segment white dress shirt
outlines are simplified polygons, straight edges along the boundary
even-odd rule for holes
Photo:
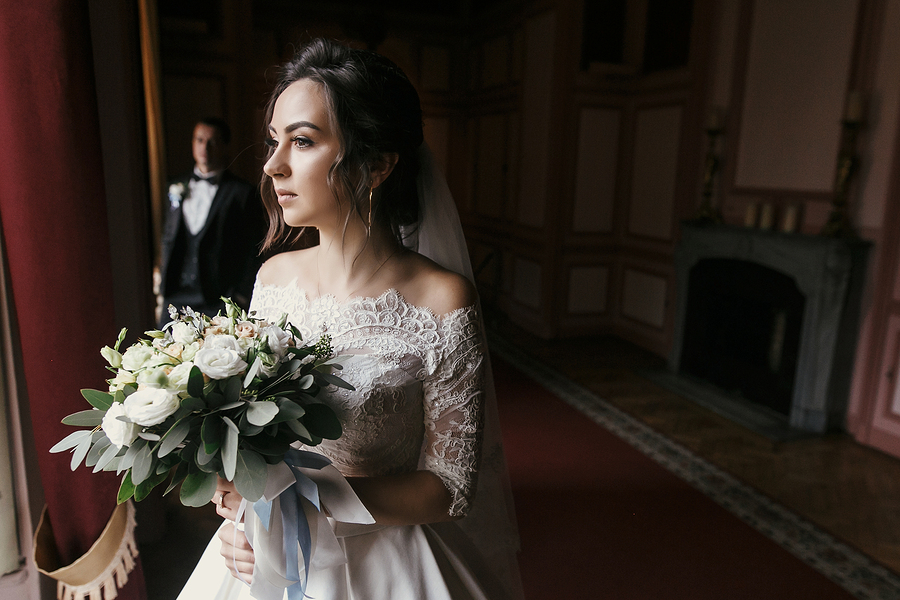
[[[220,172],[212,172],[203,174],[195,167],[194,174],[201,179],[191,179],[188,183],[189,192],[181,205],[185,222],[191,234],[195,235],[202,229],[206,222],[212,202],[218,189],[218,184],[211,184],[206,178],[218,176]]]

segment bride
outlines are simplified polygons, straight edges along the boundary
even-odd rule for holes
[[[284,66],[266,110],[269,157],[264,167],[263,198],[271,222],[263,251],[278,251],[297,242],[307,226],[318,231],[318,246],[276,254],[260,268],[251,307],[260,317],[276,319],[284,313],[308,340],[327,332],[345,368],[340,375],[356,389],[322,392],[343,423],[343,436],[310,449],[326,456],[343,475],[374,520],[374,525],[346,527],[332,521],[346,561],[334,567],[309,570],[306,596],[322,600],[378,599],[512,599],[522,597],[514,553],[517,543],[481,321],[464,242],[452,199],[424,148],[421,111],[416,91],[401,70],[383,56],[316,39]],[[227,520],[218,534],[223,562],[214,539],[179,598],[249,598],[256,556],[244,533]],[[239,522],[244,503],[232,485],[221,479],[215,498],[219,515]]]

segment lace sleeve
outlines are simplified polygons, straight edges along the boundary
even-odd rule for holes
[[[474,307],[452,314],[444,323],[446,337],[443,351],[434,373],[424,380],[424,401],[426,433],[424,467],[440,477],[453,496],[449,513],[452,517],[466,515],[475,492],[482,434],[484,394],[483,386],[484,346],[478,319]]]

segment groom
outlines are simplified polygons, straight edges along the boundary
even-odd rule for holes
[[[261,201],[255,188],[226,170],[227,146],[230,140],[230,129],[225,121],[217,118],[206,118],[197,122],[193,130],[192,148],[195,164],[192,175],[173,181],[168,189],[168,207],[161,241],[160,292],[163,301],[160,327],[169,321],[168,307],[171,303],[180,309],[185,305],[213,316],[224,306],[219,297],[230,297],[244,307],[248,306],[255,275],[260,263],[258,253],[265,229]]]

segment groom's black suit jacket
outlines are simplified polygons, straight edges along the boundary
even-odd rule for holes
[[[231,297],[244,305],[249,300],[260,261],[258,254],[265,230],[262,204],[255,187],[226,170],[222,174],[204,226],[199,233],[199,281],[205,303],[210,306],[221,304],[220,296]],[[167,298],[179,291],[182,270],[189,232],[183,218],[182,200],[170,197],[161,242],[161,293],[167,306]],[[183,184],[185,197],[189,192],[189,176],[172,182]]]

